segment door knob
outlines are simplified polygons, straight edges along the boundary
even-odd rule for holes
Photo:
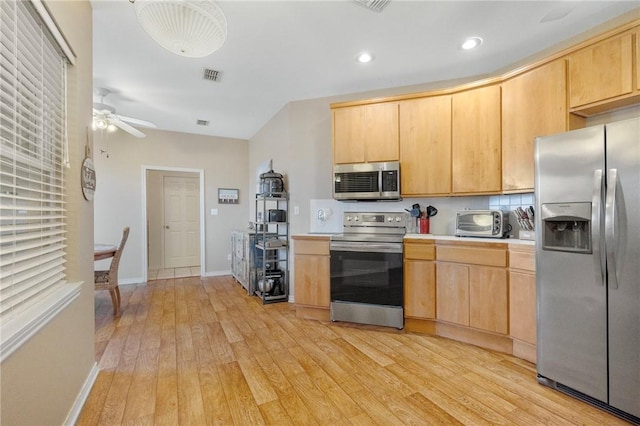
[[[169,229],[171,228],[167,225],[165,225],[165,229]]]

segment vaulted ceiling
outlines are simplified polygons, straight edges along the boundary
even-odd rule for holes
[[[243,139],[249,139],[287,103],[293,101],[491,74],[523,59],[639,6],[639,1],[416,1],[392,0],[382,12],[374,12],[351,0],[320,1],[316,0],[281,1],[218,1],[228,23],[228,37],[221,49],[204,58],[187,58],[172,53],[157,45],[143,30],[137,20],[134,5],[128,0],[91,0],[93,10],[94,88],[106,88],[112,91],[104,100],[121,114],[154,122],[160,129]],[[466,36],[481,36],[485,42],[477,49],[466,52],[459,47]],[[367,64],[356,63],[355,56],[364,49],[373,52],[375,60]],[[203,73],[206,68],[219,71],[219,81],[204,80]],[[209,121],[209,126],[196,125],[197,120]]]

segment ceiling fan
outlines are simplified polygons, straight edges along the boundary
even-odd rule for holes
[[[157,127],[153,122],[124,116],[116,113],[115,108],[104,103],[104,97],[111,93],[110,89],[102,88],[96,88],[95,92],[100,98],[100,102],[93,102],[93,121],[92,126],[93,130],[106,130],[111,133],[119,128],[128,133],[138,138],[147,137],[144,133],[134,127],[132,125],[153,128]]]

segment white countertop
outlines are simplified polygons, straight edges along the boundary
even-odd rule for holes
[[[302,238],[305,237],[325,237],[329,238],[334,235],[337,235],[337,233],[319,233],[311,232],[309,233],[293,234],[292,236],[293,238],[298,237]]]
[[[417,234],[411,233],[404,236],[405,239],[422,239],[445,240],[465,242],[497,243],[499,243],[529,245],[535,245],[535,241],[529,240],[524,240],[512,238],[506,239],[483,238],[477,237],[460,237],[444,235],[428,234]],[[335,233],[305,233],[301,234],[294,234],[293,237],[324,237],[329,238],[334,235],[338,235]]]
[[[415,234],[406,234],[404,238],[407,239],[422,239],[445,240],[465,242],[498,243],[514,244],[531,245],[535,245],[535,241],[531,240],[524,240],[512,238],[505,239],[491,238],[469,237],[460,237],[444,235],[426,234]]]

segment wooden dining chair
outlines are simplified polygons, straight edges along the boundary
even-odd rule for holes
[[[126,242],[128,238],[130,227],[124,227],[122,238],[118,247],[112,259],[108,270],[100,270],[94,271],[95,290],[109,290],[114,310],[114,315],[116,315],[120,308],[120,293],[118,283],[118,272],[120,259]]]

